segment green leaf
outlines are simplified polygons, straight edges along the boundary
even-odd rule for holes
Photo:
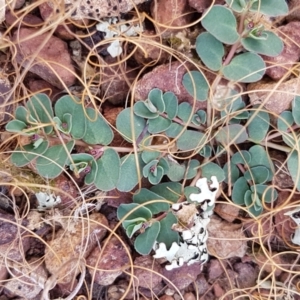
[[[237,22],[235,17],[231,10],[223,6],[219,5],[214,5],[204,17],[201,22],[203,27],[217,39],[221,42],[226,44],[233,45],[239,39],[239,35],[237,31]]]
[[[208,96],[209,86],[207,81],[205,77],[201,72],[197,71],[190,71],[183,76],[183,80],[182,83],[185,88],[191,96],[196,98],[196,100],[203,101],[207,100]]]
[[[48,141],[44,141],[36,148],[32,143],[26,145],[21,148],[19,147],[14,151],[11,157],[11,159],[12,163],[18,167],[22,167],[26,165],[34,159],[40,154],[41,156],[48,149],[49,143]]]
[[[136,231],[137,232],[143,225],[144,221],[143,220],[145,219],[141,218],[139,218],[135,221],[138,222],[139,220],[139,223],[135,223],[131,224],[126,227],[126,233],[129,238],[133,238],[132,237]]]
[[[260,110],[258,111],[251,111],[250,114],[250,118],[252,118],[252,120],[248,123],[248,128],[247,126],[248,131],[249,139],[254,142],[257,143],[261,142],[266,136],[268,132],[270,124],[270,118],[268,113],[264,111]],[[252,117],[254,115],[253,119]]]
[[[156,117],[158,118],[153,119],[149,119],[148,121],[149,127],[148,126],[148,131],[153,134],[158,133],[160,133],[168,129],[170,126],[172,122],[172,121],[161,116]]]
[[[234,184],[236,182],[240,175],[240,172],[237,166],[231,162],[230,163],[230,169],[228,167],[228,163],[225,164],[223,168],[223,169],[225,176],[224,182],[228,184],[229,182],[229,177],[230,175],[231,183],[232,184]],[[230,174],[229,171],[229,169],[230,170]]]
[[[259,55],[254,53],[246,52],[247,53],[240,54],[234,57],[229,64],[224,67],[223,70],[224,77],[225,77],[229,80],[240,82],[248,83],[255,82],[261,79],[264,75],[266,66],[264,61]]]
[[[132,109],[131,108],[127,108],[123,110],[122,110],[117,117],[116,122],[116,126],[119,132],[121,133],[125,140],[132,143],[135,142],[140,135],[143,131],[146,125],[146,120],[132,113]],[[134,136],[133,133],[133,129],[134,131]]]
[[[190,130],[186,130],[178,139],[176,143],[177,143],[177,148],[181,150],[194,150],[198,148],[200,149],[204,144],[206,136],[201,132]]]
[[[287,133],[287,130],[292,126],[294,122],[294,118],[292,112],[290,111],[285,111],[281,113],[277,120],[277,124],[278,130],[283,131],[281,132],[283,140],[286,144],[292,148],[293,148],[295,144],[295,140],[291,133]]]
[[[157,158],[156,160],[153,160],[146,164],[143,168],[143,175],[144,177],[148,177],[149,173],[153,171],[153,169],[155,169],[158,163],[158,162]]]
[[[171,138],[176,138],[184,129],[184,127],[183,126],[178,124],[178,123],[173,122],[170,126],[165,132],[166,135]]]
[[[26,135],[26,133],[22,131],[27,128],[27,124],[19,120],[12,120],[6,124],[5,129],[6,131],[16,133],[21,133]],[[31,135],[33,134],[35,133],[31,133]]]
[[[121,158],[121,167],[119,180],[117,186],[118,191],[122,191],[126,192],[130,191],[138,184],[139,180],[142,175],[142,169],[145,165],[141,158],[141,155],[137,155],[138,160],[139,172],[138,174],[137,169],[137,167],[136,158],[134,154],[130,154]]]
[[[239,13],[241,13],[247,6],[245,1],[237,0],[226,0],[226,2],[230,7],[233,10]]]
[[[67,113],[71,114],[72,118],[72,124],[71,135],[76,139],[81,139],[85,136],[86,130],[86,124],[87,118],[85,114],[86,114],[82,105],[78,103],[75,103],[80,101],[81,100],[76,97],[72,97],[68,95],[65,95],[58,100],[55,105],[54,108],[56,116],[61,120],[63,120],[64,115]]]
[[[160,231],[157,237],[156,241],[159,243],[163,243],[165,244],[167,249],[171,249],[169,248],[171,247],[173,242],[179,243],[179,233],[171,229],[173,224],[177,224],[177,218],[170,212],[169,212],[166,217],[161,220],[160,223]]]
[[[300,190],[300,176],[299,159],[299,155],[297,150],[293,150],[289,155],[287,161],[287,166],[290,174],[296,187],[299,192]]]
[[[244,205],[244,199],[245,193],[249,190],[249,186],[246,179],[244,177],[240,177],[234,184],[232,194],[232,201],[236,204],[240,205]]]
[[[117,185],[119,178],[121,163],[118,153],[113,149],[109,148],[104,151],[104,152],[102,156],[97,161],[98,171],[94,183],[97,188],[103,191],[109,191],[115,188]]]
[[[42,93],[40,93],[35,95],[30,98],[26,105],[28,110],[33,118],[39,123],[45,124],[46,123],[51,123],[53,118],[53,113],[51,101],[47,95]],[[53,126],[50,125],[43,128],[46,134],[50,134],[53,130]]]
[[[278,194],[275,188],[271,186],[259,184],[257,184],[252,186],[251,185],[251,189],[252,193],[257,193],[262,202],[268,203],[272,203],[273,202],[277,199],[278,195]]]
[[[161,113],[163,113],[165,110],[165,105],[163,99],[163,94],[161,90],[157,88],[155,88],[151,90],[148,95],[148,98],[157,110]]]
[[[249,190],[245,193],[244,200],[245,204],[247,207],[249,213],[256,217],[257,217],[262,213],[263,209],[264,208],[260,205],[256,204],[256,202],[260,201],[257,196],[258,195],[253,195],[253,193]]]
[[[147,208],[143,206],[137,207],[140,205],[136,203],[131,203],[129,204],[120,204],[120,205],[117,210],[117,218],[120,220],[124,218],[128,213],[130,213],[126,218],[125,220],[134,220],[138,218],[144,218],[145,220],[149,220],[152,218],[152,214],[150,210]]]
[[[245,150],[241,150],[241,151],[234,153],[231,159],[231,162],[234,164],[241,164],[245,165],[249,164],[251,160],[251,156],[249,152]]]
[[[182,165],[175,161],[171,160],[169,160],[169,170],[167,174],[168,178],[172,181],[178,182],[179,181],[183,179],[185,174],[186,167],[183,165]]]
[[[181,192],[182,186],[180,183],[174,182],[168,182],[164,183],[161,183],[157,185],[150,188],[151,191],[159,195],[165,199],[174,203],[176,203],[181,196]]]
[[[216,140],[223,145],[238,144],[245,142],[248,138],[248,135],[246,131],[245,127],[239,124],[233,124],[226,126],[222,127],[216,135]]]
[[[144,255],[148,255],[151,251],[155,242],[160,231],[160,222],[153,222],[151,226],[152,227],[147,228],[144,233],[140,234],[136,239],[134,245],[135,249],[139,254]]]
[[[165,106],[165,112],[170,120],[172,120],[176,117],[178,110],[178,100],[176,96],[173,92],[167,92],[163,94],[163,99]]]
[[[160,153],[161,152],[157,151],[146,150],[142,152],[142,156],[141,156],[143,160],[146,164],[158,158],[160,154]]]
[[[300,125],[300,96],[295,96],[295,97],[292,102],[292,113],[294,120],[297,125]]]
[[[200,163],[198,160],[194,159],[192,159],[189,163],[187,170],[187,172],[185,178],[187,179],[191,179],[195,177],[196,176],[199,169]]]
[[[223,44],[211,34],[208,32],[204,32],[199,35],[196,40],[196,49],[197,53],[204,64],[210,69],[214,71],[217,71],[221,69],[222,65],[222,60],[225,52],[224,49]]]
[[[113,131],[102,116],[92,108],[86,108],[86,113],[92,120],[96,118],[95,122],[87,119],[86,118],[86,123],[87,125],[85,134],[82,140],[89,144],[96,145],[94,144],[106,145],[110,144],[113,139]]]
[[[251,37],[247,37],[242,39],[241,42],[244,48],[249,51],[258,53],[259,54],[270,56],[272,57],[277,56],[282,52],[284,45],[281,39],[274,33],[270,31],[264,31],[262,32],[266,34],[266,39],[255,39]]]
[[[199,152],[200,155],[206,158],[209,158],[212,154],[212,149],[210,145],[204,145]]]
[[[196,125],[205,124],[207,120],[207,116],[205,111],[203,110],[199,110],[195,113],[197,114],[194,114],[192,119],[192,123]]]
[[[269,176],[268,181],[271,181],[273,178],[274,171],[274,167],[272,162],[270,158],[265,150],[263,146],[257,145],[253,146],[249,149],[249,152],[251,156],[251,162],[249,163],[249,167],[262,166],[264,166],[269,169],[270,173]]]
[[[212,176],[216,176],[218,180],[218,182],[220,182],[224,181],[225,177],[225,175],[224,171],[220,166],[215,163],[211,162],[209,162],[207,163],[201,167],[201,173],[202,177],[206,177],[209,181]]]
[[[256,184],[262,184],[266,182],[268,180],[269,176],[269,169],[263,166],[255,166],[257,167],[253,167],[245,172],[244,175],[244,176],[247,181],[251,181],[255,183]]]
[[[181,119],[183,122],[188,123],[193,113],[192,107],[188,102],[184,102],[179,105],[178,110],[177,117]]]
[[[157,166],[154,172],[150,172],[147,177],[149,181],[152,185],[154,185],[158,184],[161,180],[163,176],[165,173],[162,167],[161,166]]]
[[[143,118],[150,119],[154,119],[158,117],[159,115],[158,113],[154,113],[150,111],[148,107],[146,106],[144,102],[140,101],[139,101],[135,103],[133,108],[135,115],[136,115]]]
[[[38,157],[36,161],[36,165],[37,171],[41,176],[48,178],[54,178],[61,174],[68,159],[68,157],[74,146],[75,142],[73,140],[64,145],[56,145],[49,148],[47,150],[43,155],[42,157]]]
[[[74,154],[71,154],[71,161],[68,157],[66,164],[67,165],[69,165],[71,170],[74,171],[76,166],[78,170],[78,173],[80,173],[85,170],[88,165],[90,165],[93,160],[95,160],[93,156],[87,153],[78,153]],[[85,163],[85,167],[83,168],[79,167],[81,163]]]
[[[155,193],[145,188],[141,188],[138,193],[135,193],[133,197],[133,202],[136,203],[141,204],[154,200],[159,200],[166,201],[166,199]],[[154,215],[168,210],[170,206],[168,203],[164,202],[154,202],[156,203],[145,205],[144,207],[148,208],[152,213]]]
[[[93,157],[93,160],[92,160],[90,165],[91,169],[89,173],[87,173],[85,177],[85,181],[84,181],[86,185],[90,185],[90,184],[94,183],[94,182],[96,178],[97,173],[98,175],[98,166],[96,161]]]
[[[288,14],[288,6],[285,0],[278,0],[274,1],[270,0],[261,0],[259,1],[255,1],[251,7],[250,11],[259,11],[259,13],[274,17]]]
[[[26,125],[29,121],[28,120],[29,116],[29,112],[27,110],[24,106],[18,106],[15,111],[15,118],[20,121],[24,122]]]

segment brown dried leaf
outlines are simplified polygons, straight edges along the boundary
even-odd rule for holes
[[[207,243],[208,252],[212,255],[222,258],[238,257],[242,257],[245,255],[247,247],[247,241],[245,236],[242,230],[242,226],[239,224],[234,224],[223,221],[219,218],[213,215],[210,222],[207,227],[209,237]]]

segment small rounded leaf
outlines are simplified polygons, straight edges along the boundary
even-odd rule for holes
[[[218,5],[214,5],[208,12],[202,20],[202,26],[217,39],[221,42],[227,44],[231,45],[237,42],[239,35],[237,31],[237,22],[235,17],[232,11],[224,6]]]
[[[140,234],[136,239],[134,245],[135,249],[139,254],[144,255],[148,255],[151,251],[160,231],[160,222],[156,222],[158,221],[152,223],[151,227],[147,228],[144,233]]]
[[[240,177],[234,184],[232,194],[232,201],[236,204],[240,205],[244,205],[244,199],[245,193],[249,190],[249,186],[246,179],[244,177]]]
[[[254,1],[253,5],[252,5],[250,10],[253,11],[259,11],[259,13],[274,17],[288,14],[288,6],[286,1],[284,0],[278,0],[274,1],[266,0],[260,0],[258,1]]]
[[[250,114],[249,119],[252,119],[251,120],[248,124],[248,128],[247,126],[248,131],[249,139],[254,142],[257,143],[261,142],[266,136],[268,132],[270,124],[270,118],[268,113],[264,111],[260,110],[258,111],[251,111]]]
[[[202,73],[198,71],[190,71],[183,76],[183,80],[182,83],[183,85],[190,95],[200,101],[205,101],[208,97],[209,86],[206,79]]]
[[[196,51],[200,58],[206,66],[210,69],[214,71],[217,71],[221,69],[222,65],[222,61],[224,54],[224,47],[222,43],[218,40],[211,34],[208,32],[204,32],[199,35],[196,40]]]
[[[240,54],[234,57],[230,63],[223,68],[223,73],[226,78],[234,81],[248,83],[255,82],[261,79],[264,75],[266,66],[264,61],[259,55],[254,53],[246,52],[247,53]]]
[[[268,181],[269,175],[269,169],[263,166],[255,166],[257,167],[253,167],[245,172],[244,175],[244,176],[247,181],[251,181],[255,183],[256,184],[262,184]]]
[[[249,51],[255,52],[259,54],[270,56],[272,57],[277,56],[282,52],[284,45],[282,40],[274,33],[270,31],[264,31],[265,35],[266,35],[266,39],[256,39],[251,37],[247,37],[242,39],[241,42],[244,48]]]

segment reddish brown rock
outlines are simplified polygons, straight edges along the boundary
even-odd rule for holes
[[[197,290],[200,296],[201,295],[205,293],[209,290],[211,286],[207,281],[207,280],[202,272],[197,278],[196,280],[196,284]]]
[[[238,217],[240,209],[232,204],[233,203],[220,203],[216,205],[215,210],[216,213],[225,220],[229,222],[232,222]]]
[[[223,296],[225,292],[222,288],[218,282],[216,282],[213,286],[213,288],[214,294],[217,299],[219,299]]]
[[[189,0],[189,5],[193,8],[197,10],[197,11],[201,13],[203,12],[212,5],[214,5],[221,4],[221,5],[225,3],[225,1],[223,0],[216,0],[213,2],[210,0]]]
[[[189,266],[188,267],[185,263],[182,267],[174,269],[170,271],[163,269],[163,275],[170,281],[165,281],[165,282],[170,288],[174,289],[174,287],[179,288],[177,289],[182,290],[186,288],[192,283],[196,281],[197,276],[201,273],[202,269],[201,265],[197,263],[195,263]]]
[[[162,273],[162,268],[152,257],[148,255],[149,256],[143,256],[137,257],[134,261],[134,274],[136,277],[137,282],[136,283],[137,286],[149,289],[153,289],[154,288],[159,284],[160,284],[162,280],[162,276],[158,275]]]
[[[55,87],[49,83],[43,80],[31,80],[28,82],[28,86],[31,92],[34,93],[43,93],[47,94],[49,98],[53,101],[53,100],[57,100],[58,95],[60,90]]]
[[[14,1],[13,1],[12,5],[13,9],[19,9],[25,4],[25,0],[16,0]]]
[[[12,278],[4,284],[5,289],[9,291],[9,293],[15,296],[23,297],[26,299],[31,299],[35,297],[43,290],[41,285],[45,284],[48,278],[48,274],[43,263],[42,265],[40,259],[33,258],[23,265],[16,264],[15,267],[10,267],[10,271],[16,276]],[[30,274],[30,276],[25,276],[22,274]]]
[[[249,288],[255,286],[256,284],[257,277],[259,272],[258,268],[254,268],[251,264],[245,263],[237,263],[234,265],[234,269],[238,274],[237,280],[239,289],[240,288]]]
[[[281,255],[280,254],[276,252],[270,253],[269,252],[268,257],[262,252],[260,252],[254,255],[254,262],[258,264],[260,271],[263,271],[268,273],[269,274],[271,273],[275,275],[275,276],[279,276],[282,272],[282,270],[278,267],[276,266],[282,266],[280,267],[284,268],[284,262]]]
[[[196,298],[194,294],[189,292],[190,293],[185,293],[183,298],[185,299],[183,300],[196,300]]]
[[[174,93],[178,98],[179,103],[184,102],[189,102],[192,106],[194,102],[193,97],[187,92],[182,83],[183,75],[189,70],[194,70],[194,65],[187,63],[183,64],[177,61],[168,64],[162,65],[155,68],[151,71],[145,75],[137,82],[134,96],[136,100],[143,100],[147,99],[149,91],[154,88],[158,88],[165,92],[170,91]],[[206,101],[202,102],[196,100],[195,110],[204,109],[206,108]]]
[[[13,93],[12,92],[12,88],[7,74],[0,70],[0,123],[8,121],[10,117],[10,114],[13,114],[13,109],[12,105],[8,105],[7,103],[11,102]]]
[[[277,57],[262,56],[266,63],[268,68],[267,67],[266,74],[275,80],[279,80],[289,72],[295,63],[299,61],[300,55],[300,46],[299,48],[300,40],[300,21],[294,21],[282,26],[278,27],[278,34],[284,42],[284,48],[282,52]],[[281,66],[275,66],[277,65],[283,65]]]
[[[162,43],[159,37],[152,31],[149,31],[145,30],[142,34],[141,38],[141,42],[139,42],[139,46],[136,50],[134,54],[134,59],[135,57],[136,61],[142,64],[147,64],[154,61],[157,62],[164,62],[168,59],[169,55],[169,54],[158,46]]]
[[[296,20],[300,21],[300,5],[299,0],[291,0],[288,2],[289,6],[289,13],[286,19],[289,21],[293,21]]]
[[[55,21],[56,20],[60,17],[61,12],[57,12],[53,10],[53,8],[48,4],[51,2],[44,2],[39,5],[40,14],[44,21],[51,22]],[[66,40],[72,40],[75,38],[73,33],[71,32],[75,30],[75,26],[72,24],[68,24],[67,26],[66,22],[64,21],[59,23],[56,28],[55,33],[59,38]],[[65,27],[68,26],[69,29]]]
[[[132,83],[135,79],[138,73],[137,70],[124,65],[117,62],[117,60],[110,57],[106,59],[107,65],[103,66],[101,74],[102,74],[101,81],[100,79],[101,85],[101,96],[104,102],[106,100],[114,105],[121,104],[125,103],[127,97]]]
[[[129,258],[130,252],[124,248],[124,243],[121,243],[117,237],[113,236],[109,240],[107,244],[103,250],[96,246],[87,259],[87,265],[89,265],[89,272],[96,282],[100,285],[106,286],[112,284],[118,276],[122,274],[122,269],[125,265],[129,265]],[[104,246],[107,241],[106,239],[103,243]]]
[[[159,35],[164,38],[169,38],[173,34],[183,29],[179,28],[186,25],[190,22],[192,16],[188,5],[187,0],[157,0],[152,3],[151,10],[151,14],[155,21],[166,26],[158,26],[157,24],[156,30]],[[168,27],[176,27],[173,29],[168,29]],[[175,28],[178,27],[178,29]]]
[[[222,265],[218,259],[211,259],[208,266],[208,281],[211,282],[215,281],[216,279],[224,273],[224,266],[225,268],[226,264],[224,260],[225,265],[222,266]]]
[[[275,227],[278,234],[282,239],[284,242],[290,244],[288,245],[293,245],[291,239],[297,227],[297,224],[293,221],[291,217],[284,214],[295,209],[295,205],[299,205],[299,198],[296,194],[292,196],[290,192],[288,191],[280,191],[276,202],[275,213]]]
[[[55,238],[48,242],[48,246],[45,251],[45,261],[46,267],[51,274],[63,274],[65,275],[58,279],[59,284],[65,285],[70,284],[76,275],[80,273],[80,268],[79,266],[72,270],[72,267],[77,266],[79,261],[80,257],[86,258],[98,243],[102,240],[105,235],[107,230],[101,225],[108,226],[108,223],[105,217],[99,213],[95,213],[86,218],[86,219],[69,222],[67,229],[61,229],[55,234]]]
[[[44,23],[42,19],[35,15],[29,13],[25,14],[24,13],[22,14],[8,10],[5,16],[7,25],[12,26],[16,28],[23,27],[33,27],[35,28],[43,25]]]
[[[158,299],[161,300],[173,300],[175,299],[171,296],[167,295],[163,295],[163,296]]]
[[[58,88],[63,89],[64,85],[69,86],[75,83],[76,78],[74,74],[75,70],[68,51],[67,44],[58,38],[53,36],[49,36],[49,33],[40,34],[38,29],[21,28],[20,30],[16,31],[13,37],[13,41],[17,48],[17,52],[16,59],[18,63],[24,67],[29,68],[30,71],[38,75],[45,80]],[[41,44],[43,46],[40,50]]]
[[[265,107],[268,111],[272,112],[278,115],[284,111],[290,109],[292,100],[294,99],[295,95],[300,93],[300,78],[293,78],[278,85],[278,83],[273,81],[267,80],[262,80],[258,82],[249,84],[247,87],[247,91],[252,105],[259,104],[263,103]]]

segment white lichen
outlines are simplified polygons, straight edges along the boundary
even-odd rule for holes
[[[291,240],[294,244],[299,245],[300,245],[300,216],[299,211],[300,213],[300,208],[297,208],[293,210],[285,213],[284,215],[290,216],[297,225],[297,227],[294,234],[291,238]]]
[[[211,184],[209,185],[206,178],[199,179],[195,185],[200,189],[200,193],[196,194],[191,194],[190,198],[194,203],[185,202],[173,204],[172,207],[174,215],[176,215],[178,219],[178,224],[173,225],[172,229],[179,232],[181,240],[178,244],[174,242],[168,251],[165,243],[155,243],[154,247],[155,253],[154,258],[164,258],[171,263],[165,266],[167,270],[171,270],[180,267],[185,263],[189,265],[196,263],[204,264],[208,260],[208,256],[206,244],[208,237],[207,226],[210,220],[210,216],[212,215],[212,209],[215,203],[215,198],[219,188],[219,184],[216,177],[212,175],[211,180]],[[196,206],[200,206],[201,212],[199,213]]]
[[[139,33],[143,31],[143,27],[139,25],[128,25],[124,23],[127,21],[122,20],[118,21],[118,18],[110,18],[106,20],[108,21],[104,21],[96,25],[97,30],[105,33],[105,39],[111,39],[122,35],[131,36],[135,36],[139,34]],[[119,56],[122,52],[122,47],[121,43],[119,39],[115,39],[108,47],[107,50],[109,54],[113,57],[115,57]]]
[[[61,200],[60,196],[56,196],[53,194],[52,194],[45,192],[39,192],[35,194],[36,197],[38,202],[38,206],[37,209],[40,210],[45,210],[50,209],[59,204],[60,202],[61,204]]]

